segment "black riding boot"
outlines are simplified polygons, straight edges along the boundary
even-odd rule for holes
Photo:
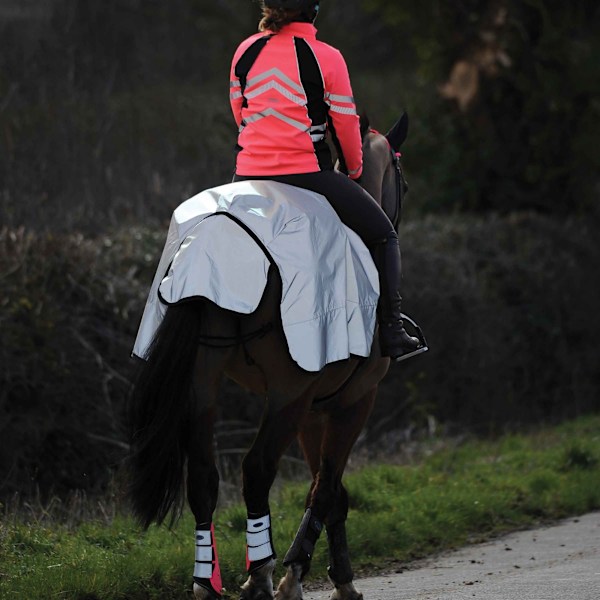
[[[419,339],[408,334],[404,328],[401,316],[401,296],[400,291],[402,275],[401,264],[401,257],[398,238],[393,232],[387,238],[373,247],[371,253],[379,273],[380,289],[380,295],[378,308],[379,324],[379,338],[382,356],[389,356],[393,360],[401,360],[403,356],[417,350],[420,345]]]

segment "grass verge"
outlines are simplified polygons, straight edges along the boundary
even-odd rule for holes
[[[507,531],[600,508],[600,416],[592,416],[524,435],[508,435],[493,441],[472,441],[448,446],[411,466],[383,464],[364,468],[344,478],[352,502],[347,526],[351,557],[357,570],[379,568],[391,561],[406,561]],[[108,525],[99,521],[84,522],[77,527],[49,522],[42,517],[35,523],[6,513],[0,525],[0,598],[27,599],[46,597],[82,600],[188,599],[193,565],[193,520],[188,513],[174,530],[154,527],[143,535],[129,518],[119,516]],[[216,515],[217,538],[227,598],[234,597],[243,580],[245,512],[242,506],[231,506]],[[306,485],[292,484],[284,486],[272,502],[275,544],[282,555],[291,541],[302,516]],[[312,576],[323,578],[327,561],[325,543],[321,540],[313,561]]]

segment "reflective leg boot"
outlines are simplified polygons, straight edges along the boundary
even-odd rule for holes
[[[420,348],[421,344],[419,339],[408,334],[404,327],[401,312],[401,299],[400,289],[402,276],[400,248],[397,236],[392,232],[372,249],[373,258],[379,273],[380,289],[380,296],[378,309],[379,323],[379,338],[382,356],[388,356],[394,361],[401,361]]]

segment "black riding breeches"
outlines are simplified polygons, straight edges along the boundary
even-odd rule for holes
[[[355,232],[369,248],[385,240],[398,237],[391,222],[383,210],[369,193],[345,175],[337,171],[326,170],[312,173],[275,176],[245,176],[235,175],[232,181],[255,180],[271,180],[291,185],[312,191],[325,196],[343,223]]]

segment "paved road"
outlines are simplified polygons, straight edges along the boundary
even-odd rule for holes
[[[424,562],[419,568],[391,575],[367,578],[356,581],[356,585],[367,600],[600,600],[600,511],[580,517],[568,519],[554,526],[511,534],[493,541],[468,547]],[[305,592],[305,600],[324,600],[329,598],[329,592]]]

